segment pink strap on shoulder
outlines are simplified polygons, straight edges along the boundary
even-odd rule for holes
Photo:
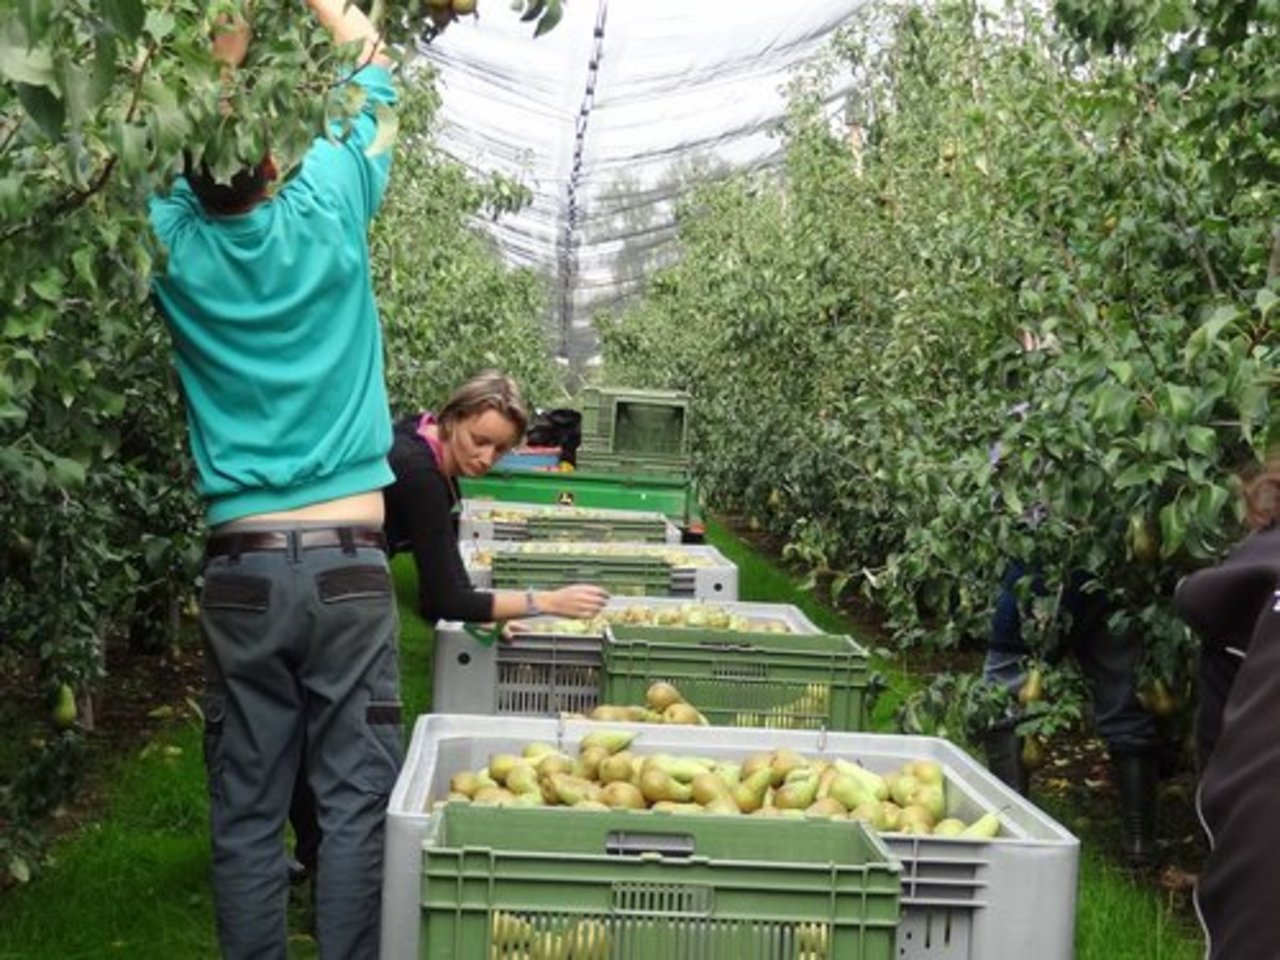
[[[439,425],[433,413],[427,412],[422,415],[419,421],[416,432],[430,447],[438,464],[443,464],[442,448],[438,437],[431,435],[426,428]]]

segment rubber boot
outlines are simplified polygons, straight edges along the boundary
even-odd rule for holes
[[[982,741],[988,767],[993,774],[1020,794],[1026,797],[1029,787],[1029,774],[1022,761],[1022,738],[1021,739],[1012,728],[989,731]]]
[[[1155,858],[1156,846],[1158,758],[1155,752],[1116,752],[1112,759],[1121,804],[1122,826],[1122,852],[1126,864],[1132,868],[1139,869],[1150,865]]]

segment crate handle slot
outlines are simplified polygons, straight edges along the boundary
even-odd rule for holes
[[[644,833],[612,831],[607,835],[605,849],[607,855],[632,855],[655,854],[665,858],[690,857],[694,854],[694,839],[687,834]]]

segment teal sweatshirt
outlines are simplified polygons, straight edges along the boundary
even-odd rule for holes
[[[367,231],[385,191],[391,163],[391,151],[365,155],[376,134],[375,105],[397,102],[391,75],[385,68],[369,66],[353,79],[367,92],[364,108],[346,137],[318,138],[306,153],[299,173],[271,199],[238,216],[207,215],[185,179],[179,177],[168,196],[153,196],[149,208],[153,231],[168,253],[167,269],[153,283],[172,335],[175,363],[184,390],[191,448],[210,525],[260,513],[280,511],[381,488],[394,480],[385,458],[392,442],[380,326],[372,286]]]

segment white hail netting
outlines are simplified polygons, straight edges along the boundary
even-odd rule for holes
[[[550,33],[534,40],[531,27],[506,8],[506,0],[484,0],[481,18],[457,22],[421,50],[438,72],[443,101],[437,145],[482,176],[496,171],[515,178],[533,191],[532,204],[487,226],[508,263],[534,269],[547,278],[551,294],[547,325],[553,350],[576,365],[594,360],[599,345],[590,320],[597,311],[615,309],[640,292],[646,272],[667,261],[674,251],[674,201],[692,177],[777,164],[783,144],[774,133],[786,110],[785,86],[800,67],[819,53],[867,0],[566,0],[564,20]],[[853,79],[845,73],[832,84],[828,110],[837,122]]]

